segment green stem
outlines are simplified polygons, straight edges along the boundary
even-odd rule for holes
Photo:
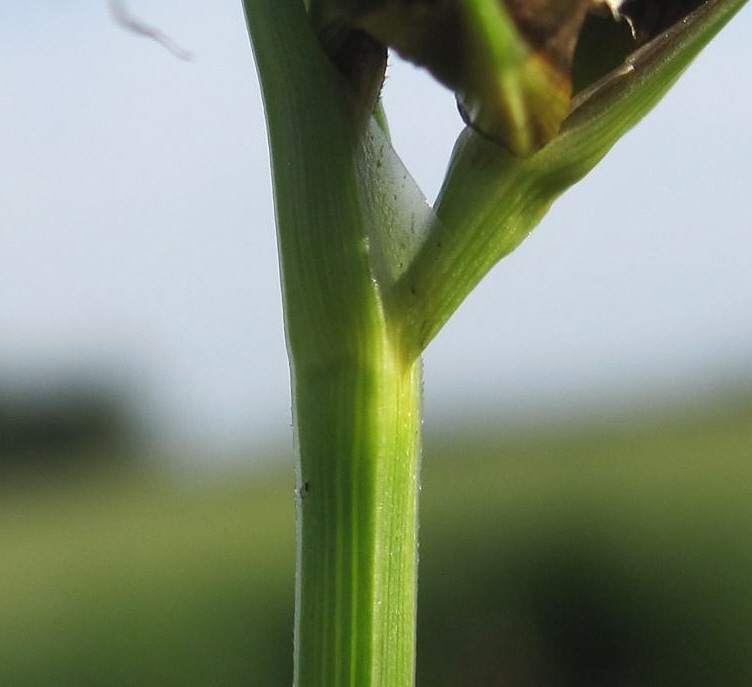
[[[390,214],[368,193],[380,187],[386,165],[373,151],[373,136],[349,89],[322,52],[300,0],[245,0],[244,4],[264,98],[271,151],[287,338],[291,367],[297,446],[297,544],[295,680],[296,687],[410,687],[414,681],[417,550],[417,504],[419,448],[419,362],[402,351],[399,329],[392,326],[384,294],[391,286],[377,240],[371,240],[375,225]]]
[[[296,409],[302,485],[298,500],[298,584],[296,642],[296,686],[405,687],[413,684],[415,637],[419,404],[419,373],[417,364],[407,369],[386,350],[370,365],[338,365],[333,368],[296,374]]]

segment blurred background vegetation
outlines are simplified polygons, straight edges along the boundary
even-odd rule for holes
[[[423,471],[418,658],[418,684],[428,686],[506,685],[511,686],[752,685],[752,462],[752,398],[731,394],[690,407],[646,413],[638,421],[543,425],[535,433],[490,425],[442,435],[428,426]],[[3,475],[0,507],[0,684],[15,687],[287,685],[291,683],[294,533],[291,450],[284,446],[254,471],[180,473],[169,469],[129,434],[127,405],[96,388],[75,385],[34,405],[29,398],[5,396],[0,402],[0,455]]]

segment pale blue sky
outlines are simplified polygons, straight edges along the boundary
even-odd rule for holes
[[[23,382],[53,378],[71,369],[106,369],[113,380],[130,382],[157,436],[189,445],[229,447],[286,436],[290,425],[288,377],[283,337],[268,163],[260,97],[239,0],[131,0],[131,10],[164,30],[197,57],[189,64],[112,24],[106,0],[7,0],[0,7],[0,376]],[[654,113],[616,147],[596,171],[559,201],[532,238],[485,280],[427,351],[425,367],[428,422],[465,421],[477,413],[504,421],[619,406],[622,399],[685,397],[730,380],[752,381],[752,178],[752,96],[748,76],[752,12],[748,6],[707,50]],[[385,97],[396,147],[429,197],[437,190],[452,143],[461,126],[451,95],[411,68],[396,63],[386,83]]]

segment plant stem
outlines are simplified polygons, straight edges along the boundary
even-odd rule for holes
[[[370,364],[338,365],[334,368],[296,373],[296,409],[302,486],[298,498],[298,585],[296,639],[296,686],[407,687],[413,684],[414,665],[417,552],[417,493],[418,487],[419,377],[418,364],[406,368],[386,349]]]
[[[368,194],[382,182],[386,165],[373,151],[366,121],[351,93],[320,48],[300,0],[245,0],[245,9],[263,91],[271,151],[288,349],[290,354],[297,446],[297,544],[295,680],[296,687],[410,687],[414,681],[417,550],[417,504],[419,448],[419,361],[403,352],[399,328],[392,325],[386,299],[390,284],[377,241],[371,240],[375,224],[392,215]]]

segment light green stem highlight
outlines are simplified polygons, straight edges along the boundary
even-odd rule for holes
[[[298,589],[296,685],[339,686],[412,686],[414,667],[417,554],[416,542],[419,435],[419,365],[407,368],[386,349],[369,364],[339,365],[330,369],[298,371],[296,375],[296,404],[301,476],[298,503]]]

